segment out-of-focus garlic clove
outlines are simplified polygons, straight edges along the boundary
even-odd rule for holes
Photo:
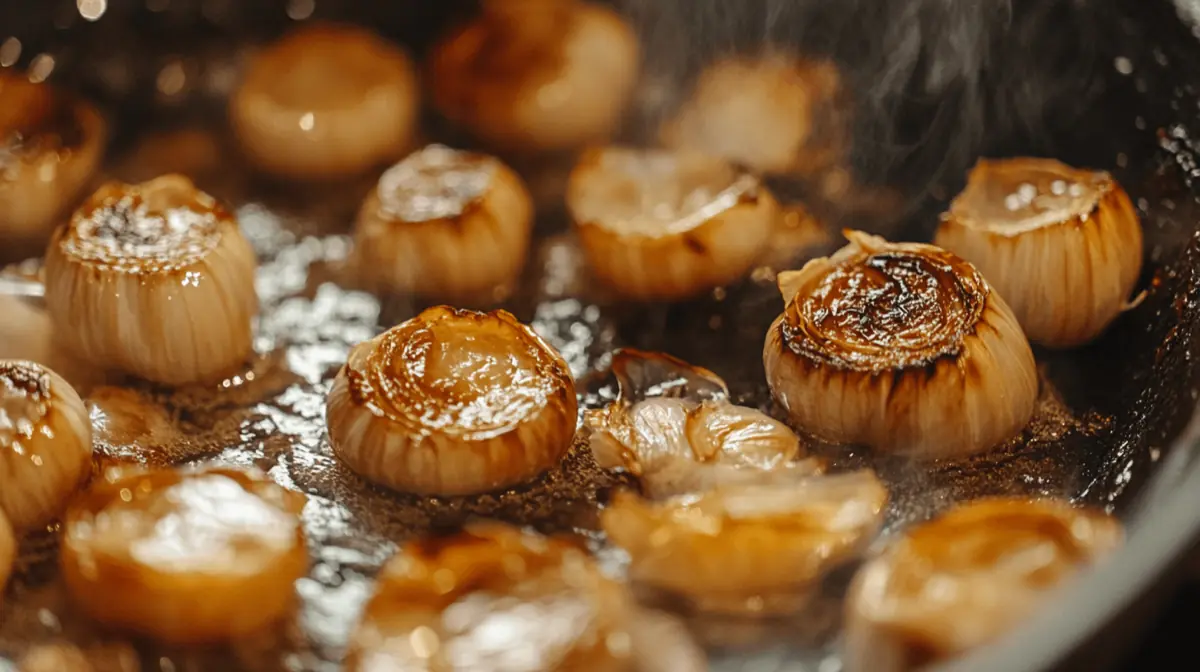
[[[412,63],[403,51],[365,29],[339,25],[313,24],[297,29],[255,55],[230,103],[231,124],[248,158],[261,169],[280,177],[294,179],[332,179],[354,175],[401,156],[412,142],[418,107],[418,86]]]
[[[915,527],[860,570],[853,581],[846,605],[845,661],[848,672],[900,672],[948,659],[998,637],[1032,613],[1067,580],[1120,545],[1124,537],[1120,522],[1101,512],[1077,509],[1063,501],[990,498],[961,505],[931,522]]]
[[[66,516],[60,567],[71,598],[86,614],[105,625],[174,644],[196,644],[222,641],[257,632],[284,617],[295,601],[294,583],[307,572],[307,551],[299,515],[305,504],[305,496],[274,484],[261,472],[225,469],[134,471],[110,481],[101,481],[74,503]]]
[[[631,554],[630,574],[635,580],[689,599],[696,608],[706,611],[770,611],[794,609],[827,572],[860,553],[880,529],[888,491],[871,471],[797,479],[788,482],[741,484],[653,503],[621,491],[602,513],[602,523],[611,541]]]
[[[1005,160],[980,160],[970,173],[967,186],[942,217],[935,243],[972,262],[1010,305],[1030,341],[1052,347],[1071,347],[1090,341],[1105,329],[1127,304],[1140,273],[1143,259],[1143,235],[1136,211],[1126,193],[1107,172],[1075,169],[1052,159],[1021,158]]]
[[[577,401],[573,379],[565,360],[538,336],[505,310],[483,313],[440,306],[425,310],[414,318],[354,347],[327,397],[327,422],[333,450],[350,468],[367,479],[399,491],[443,495],[464,495],[499,489],[524,482],[557,465],[570,447],[577,420]]]
[[[351,637],[346,669],[352,672],[373,670],[512,669],[552,672],[556,670],[623,671],[631,668],[629,625],[635,609],[626,587],[604,576],[581,549],[569,543],[493,523],[474,525],[455,537],[420,540],[405,545],[383,569],[359,626]]]
[[[641,50],[632,30],[620,16],[605,6],[573,0],[488,0],[479,16],[457,29],[434,48],[430,64],[433,103],[444,116],[495,148],[522,153],[571,149],[610,137],[619,123],[636,84]]]
[[[12,572],[16,556],[17,546],[14,532],[4,513],[0,510],[0,604],[2,604],[5,590],[9,578]]]
[[[619,147],[609,147],[587,151],[573,171],[568,186],[567,203],[592,270],[602,282],[626,297],[639,300],[678,300],[692,297],[735,281],[747,274],[761,257],[775,227],[778,211],[774,198],[756,177],[740,171],[721,159],[689,151],[643,150]]]
[[[16,530],[27,531],[48,524],[63,510],[68,500],[90,473],[92,451],[91,428],[86,408],[76,391],[56,373],[41,365],[21,360],[0,360],[0,510]]]
[[[30,82],[24,75],[0,72],[0,100],[5,101],[0,113],[0,245],[22,247],[31,243],[43,244],[59,215],[70,207],[92,177],[101,159],[106,141],[106,124],[94,108],[85,102],[71,97],[47,84]]]
[[[665,146],[696,150],[724,158],[762,173],[816,174],[840,160],[844,142],[839,102],[840,76],[835,66],[826,62],[812,62],[781,54],[770,54],[759,58],[732,58],[716,62],[701,73],[690,95],[677,114],[663,125],[660,134]]]
[[[764,363],[772,392],[801,430],[831,442],[864,445],[882,452],[932,458],[960,456],[986,450],[1016,435],[1031,419],[1039,385],[1032,351],[1010,309],[970,263],[935,246],[894,242],[848,230],[849,244],[830,257],[812,260],[799,271],[782,273],[777,279],[787,307],[769,329],[764,348]]]
[[[493,157],[432,145],[414,153],[385,172],[360,208],[355,235],[357,260],[363,284],[377,291],[411,293],[439,300],[475,301],[498,298],[514,285],[524,265],[531,234],[533,213],[530,197],[520,178],[509,168]]]
[[[164,385],[217,381],[246,362],[252,347],[251,323],[259,308],[254,283],[256,256],[232,215],[185,177],[170,174],[139,185],[109,183],[96,192],[53,237],[46,254],[46,301],[57,336],[78,356]]]

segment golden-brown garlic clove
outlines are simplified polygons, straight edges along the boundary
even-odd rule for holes
[[[493,523],[474,525],[455,537],[421,540],[405,545],[383,569],[359,625],[351,637],[346,669],[352,672],[375,670],[520,670],[532,672],[571,670],[614,672],[630,670],[630,634],[626,629],[635,608],[626,587],[604,576],[581,549],[569,543]]]
[[[786,305],[784,313],[770,326],[764,348],[764,364],[773,394],[801,430],[832,442],[864,445],[882,452],[932,458],[960,456],[986,450],[1014,436],[1029,423],[1039,387],[1032,351],[1011,310],[971,264],[944,250],[925,244],[893,243],[859,232],[848,231],[849,244],[830,257],[812,260],[799,271],[781,273],[778,280]]]
[[[515,153],[570,149],[607,138],[617,127],[635,86],[641,52],[634,33],[620,16],[605,6],[573,0],[492,0],[485,2],[481,14],[452,33],[435,47],[431,57],[430,76],[434,104],[443,115],[493,147]]]
[[[1004,160],[980,160],[970,173],[967,186],[942,217],[935,243],[972,262],[1010,305],[1030,341],[1052,347],[1073,347],[1095,338],[1123,311],[1139,276],[1143,258],[1143,235],[1137,214],[1127,194],[1107,172],[1075,169],[1052,159],[1019,158]]]
[[[740,171],[721,159],[689,151],[642,150],[620,147],[607,147],[586,152],[572,173],[568,186],[567,203],[592,270],[601,282],[628,298],[640,300],[676,300],[693,297],[746,276],[761,256],[775,228],[778,208],[774,198],[756,177]]]
[[[515,283],[523,267],[532,229],[532,204],[523,182],[512,170],[493,157],[432,145],[412,154],[386,171],[366,198],[358,215],[355,237],[359,269],[364,285],[379,291],[410,293],[434,299],[475,301],[505,293]]]
[[[257,632],[285,616],[295,601],[294,582],[307,572],[307,551],[299,515],[305,504],[304,496],[274,484],[259,472],[228,469],[134,471],[109,481],[101,481],[79,499],[67,513],[62,543],[61,566],[66,586],[74,602],[92,618],[108,626],[174,644],[196,644],[222,641]]]
[[[314,24],[297,29],[266,48],[254,57],[230,103],[231,124],[247,157],[262,170],[280,177],[295,179],[332,179],[355,175],[401,156],[412,142],[418,107],[418,85],[411,61],[403,51],[365,29],[338,25]]]
[[[169,175],[138,185],[110,183],[98,190],[52,238],[46,256],[46,302],[58,337],[79,357],[159,383],[171,385],[217,381],[243,364],[251,353],[252,338],[251,323],[259,308],[254,286],[256,256],[232,215],[183,176]]]
[[[931,522],[915,527],[860,570],[853,581],[846,606],[845,660],[847,672],[900,672],[950,658],[992,640],[1025,619],[1066,580],[1119,546],[1124,538],[1120,522],[1102,512],[1076,509],[1064,501],[988,498],[961,505]]]
[[[6,586],[14,565],[17,549],[15,534],[3,511],[0,511],[0,604],[2,604]]]
[[[800,604],[827,572],[857,555],[868,545],[881,525],[888,492],[871,471],[812,477],[785,482],[740,484],[655,503],[621,491],[602,513],[602,523],[611,541],[627,551],[631,558],[630,573],[633,579],[688,599],[696,608],[707,611],[764,611],[791,610]]]
[[[353,470],[367,479],[399,491],[443,495],[464,495],[498,489],[524,482],[555,466],[569,449],[577,422],[577,402],[573,380],[564,358],[505,310],[483,313],[440,306],[425,310],[414,318],[352,349],[328,396],[326,414],[333,451]]]
[[[4,101],[0,114],[0,245],[21,246],[44,242],[58,215],[71,206],[93,175],[101,159],[106,139],[106,125],[95,109],[84,101],[75,99],[43,83],[34,83],[21,74],[0,72],[0,100]]]
[[[63,510],[68,500],[90,473],[92,451],[91,430],[87,410],[76,391],[57,374],[44,366],[23,360],[0,360],[0,510],[16,530],[27,531],[48,524]]]

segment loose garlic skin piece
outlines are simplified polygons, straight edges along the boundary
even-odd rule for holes
[[[740,484],[654,502],[620,491],[601,515],[603,527],[612,542],[629,552],[631,578],[688,599],[697,610],[716,613],[791,611],[804,602],[821,578],[833,568],[853,558],[869,544],[881,526],[888,492],[872,471],[825,476],[817,476],[786,482]]]
[[[604,576],[582,549],[564,541],[527,532],[498,523],[478,523],[453,537],[419,540],[405,545],[384,567],[359,625],[351,637],[346,662],[347,672],[394,670],[449,672],[456,670],[482,670],[534,672],[626,672],[632,668],[629,626],[636,610],[626,587]]]
[[[1051,159],[1020,158],[1005,160],[980,160],[970,172],[967,186],[943,215],[934,243],[970,261],[1008,302],[1030,341],[1056,349],[1082,345],[1099,335],[1126,308],[1143,263],[1143,235],[1138,216],[1127,194],[1107,172],[1076,169]]]
[[[90,473],[92,450],[92,434],[87,410],[76,391],[56,373],[41,365],[23,360],[0,360],[0,511],[17,531],[26,532],[45,526],[55,519]]]
[[[326,418],[333,450],[352,470],[370,481],[403,492],[449,496],[475,494],[504,488],[529,480],[558,464],[570,447],[577,421],[577,402],[574,383],[565,360],[530,329],[504,310],[482,313],[437,306],[353,348],[327,396]]]
[[[230,103],[230,122],[246,156],[260,169],[279,178],[298,180],[326,180],[350,177],[400,157],[411,144],[415,131],[419,94],[415,70],[408,56],[396,46],[361,28],[314,23],[291,32],[253,57]]]
[[[213,643],[256,633],[284,617],[295,603],[294,583],[308,571],[307,549],[299,515],[306,501],[302,494],[279,487],[260,472],[230,469],[136,471],[96,485],[71,507],[66,518],[61,557],[62,576],[72,600],[86,614],[104,625],[172,644],[185,645]]]
[[[995,639],[1028,617],[1068,579],[1120,546],[1124,537],[1120,522],[1102,512],[1077,509],[1064,501],[987,498],[964,504],[934,520],[916,527],[863,567],[852,582],[846,604],[845,669],[849,672],[902,672],[946,660]]]
[[[170,174],[139,185],[107,184],[94,194],[53,237],[46,254],[46,301],[56,333],[77,356],[157,383],[174,386],[218,381],[245,363],[252,350],[252,320],[259,310],[254,286],[256,257],[232,215],[185,177]]]
[[[568,150],[604,140],[615,131],[631,97],[638,75],[640,48],[633,31],[621,17],[606,6],[573,0],[485,0],[481,14],[449,35],[434,48],[430,58],[430,77],[434,105],[444,116],[496,150],[519,153],[535,153]]]
[[[355,232],[356,254],[363,284],[376,292],[410,293],[440,301],[469,302],[493,299],[511,292],[523,268],[532,230],[533,207],[527,189],[515,172],[493,157],[455,150],[439,145],[430,145],[404,159],[385,172],[360,209]]]
[[[846,231],[850,243],[830,257],[811,260],[799,271],[780,273],[778,281],[786,309],[767,331],[763,360],[772,392],[800,430],[828,442],[864,445],[877,451],[930,459],[961,457],[989,449],[1019,433],[1031,420],[1039,387],[1033,354],[1011,310],[971,264],[935,246],[892,242],[860,232]]]
[[[643,150],[613,146],[586,151],[568,179],[567,203],[593,274],[603,283],[626,298],[647,301],[671,301],[690,298],[741,279],[756,265],[775,230],[779,210],[775,199],[756,177],[739,171],[722,159],[689,151]]]
[[[0,246],[24,246],[32,243],[43,244],[58,216],[70,207],[93,176],[102,157],[107,135],[107,125],[92,105],[71,98],[47,84],[30,82],[25,76],[0,72],[0,100],[5,101],[0,113]]]
[[[17,551],[17,545],[14,532],[4,513],[0,510],[0,605],[2,605],[6,586],[13,569]]]

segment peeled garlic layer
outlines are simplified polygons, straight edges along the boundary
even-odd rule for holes
[[[1063,501],[990,498],[966,504],[909,532],[884,553],[864,566],[854,580],[846,606],[847,629],[845,659],[847,672],[899,672],[943,660],[993,640],[1026,618],[1077,572],[1119,546],[1123,538],[1121,523],[1102,512],[1076,509]]]
[[[439,145],[432,145],[412,154],[386,171],[366,198],[359,213],[355,234],[358,263],[364,284],[376,290],[410,293],[442,300],[477,300],[503,294],[514,284],[523,267],[531,233],[533,210],[529,194],[521,180],[512,170],[493,157],[455,150]]]
[[[634,607],[625,587],[603,576],[582,550],[570,544],[498,524],[474,525],[455,537],[423,540],[408,544],[383,568],[362,620],[351,638],[346,669],[351,672],[386,670],[525,672],[554,672],[572,670],[615,672],[631,669],[630,634],[625,630]]]
[[[0,510],[0,604],[2,604],[5,589],[9,578],[11,574],[16,556],[17,546],[14,532],[4,513]]]
[[[483,313],[440,306],[426,310],[409,321],[353,348],[327,397],[327,420],[332,447],[340,459],[361,476],[395,490],[425,494],[462,495],[504,488],[530,479],[557,464],[569,449],[576,425],[577,403],[573,379],[564,359],[539,337],[505,310]]]
[[[95,486],[68,511],[62,542],[61,563],[64,581],[74,602],[87,614],[104,625],[175,644],[195,644],[215,642],[252,634],[284,617],[294,602],[294,582],[307,572],[307,552],[299,515],[305,504],[304,496],[276,485],[259,472],[226,469],[140,471]]]
[[[92,454],[91,428],[86,408],[75,390],[56,373],[38,364],[21,360],[0,360],[0,510],[16,530],[26,531],[46,525],[59,515],[70,497],[89,474]]]
[[[106,125],[94,108],[83,101],[74,99],[46,84],[30,82],[24,74],[0,72],[0,100],[5,101],[0,113],[0,244],[22,246],[29,243],[43,244],[57,216],[70,207],[91,178],[101,158],[106,136]]]
[[[642,300],[675,300],[691,297],[740,279],[757,263],[775,230],[778,208],[774,199],[757,178],[739,171],[721,159],[689,151],[642,150],[622,147],[609,147],[586,152],[573,171],[568,184],[567,202],[593,273],[605,284],[625,297]]]
[[[699,609],[709,611],[758,611],[795,608],[828,570],[852,558],[870,542],[881,524],[888,491],[871,471],[812,477],[787,482],[740,484],[654,503],[624,492],[617,494],[609,507],[602,512],[602,524],[611,541],[626,550],[631,558],[631,577],[689,599]]]
[[[508,151],[525,152],[564,150],[604,139],[614,131],[631,96],[637,77],[640,57],[637,39],[623,18],[605,6],[572,0],[485,0],[481,14],[452,32],[435,47],[431,56],[430,76],[434,104],[442,114],[491,146]]]
[[[935,243],[973,263],[1011,306],[1029,340],[1051,347],[1073,347],[1093,339],[1116,318],[1128,301],[1142,268],[1143,238],[1140,222],[1128,195],[1107,172],[1075,169],[1051,159],[1020,158],[1007,160],[980,160],[970,173],[967,186],[942,217]]]
[[[412,142],[418,107],[418,86],[411,61],[401,49],[361,28],[340,25],[313,24],[295,30],[254,56],[238,89],[230,100],[230,122],[247,156],[263,170],[285,179],[323,179],[350,176],[399,157]]]
[[[959,456],[986,450],[1014,436],[1029,423],[1039,387],[1032,351],[1010,309],[970,263],[935,246],[892,242],[859,232],[847,231],[849,244],[830,257],[812,260],[799,271],[780,273],[778,282],[786,304],[784,313],[770,326],[764,348],[764,363],[772,392],[801,430],[831,442],[864,445],[879,451],[931,458]]]
[[[254,285],[255,255],[233,217],[210,196],[195,189],[190,179],[170,174],[139,185],[109,183],[96,192],[53,237],[46,254],[46,301],[56,333],[71,350],[86,360],[167,385],[218,381],[244,363],[251,352],[251,322],[259,307]]]

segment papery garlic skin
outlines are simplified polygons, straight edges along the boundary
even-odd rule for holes
[[[524,265],[532,229],[533,206],[523,182],[512,170],[493,157],[450,149],[440,145],[429,145],[385,171],[360,208],[355,232],[356,254],[362,283],[375,291],[409,293],[438,300],[463,301],[491,300],[513,288]]]
[[[188,178],[170,174],[139,185],[111,183],[98,190],[53,237],[46,254],[46,301],[57,336],[80,358],[166,385],[217,382],[245,363],[251,352],[251,323],[259,308],[254,283],[256,258],[233,216],[208,195],[196,190]]]
[[[849,672],[897,672],[917,668],[955,656],[993,640],[1024,620],[1074,575],[1120,546],[1123,539],[1122,524],[1102,512],[1077,509],[1064,501],[987,498],[959,506],[943,516],[909,531],[878,557],[868,562],[855,577],[846,604],[845,669]]]
[[[351,672],[382,670],[489,670],[622,672],[632,668],[628,628],[634,614],[633,600],[624,586],[604,576],[582,550],[572,544],[494,523],[472,525],[464,532],[448,539],[419,540],[405,545],[382,570],[362,620],[351,638],[345,669]],[[488,634],[503,630],[503,638]]]
[[[493,148],[509,152],[532,153],[568,150],[605,139],[615,131],[636,85],[641,50],[633,31],[620,16],[605,6],[573,0],[485,0],[481,14],[446,37],[434,48],[429,61],[434,105],[441,113]]]
[[[777,202],[756,177],[739,171],[722,159],[690,151],[641,150],[622,147],[606,147],[585,152],[573,171],[568,184],[567,203],[591,269],[600,281],[626,298],[650,301],[669,301],[690,298],[735,281],[746,275],[760,259],[775,229],[778,212]]]
[[[948,212],[943,215],[934,243],[972,262],[1011,307],[1030,341],[1054,348],[1068,348],[1088,342],[1101,333],[1125,308],[1140,274],[1143,260],[1143,233],[1137,214],[1127,194],[1107,172],[1075,169],[1050,159],[1023,158],[1006,160],[980,160],[971,171],[966,189],[954,199]]]
[[[850,230],[850,244],[828,258],[813,259],[799,271],[780,273],[779,283],[787,308],[768,330],[763,360],[772,392],[800,430],[829,442],[865,445],[878,451],[927,458],[947,458],[985,451],[1021,432],[1032,416],[1039,386],[1032,351],[1009,307],[970,264],[939,248],[924,244],[895,243]]]
[[[0,360],[0,511],[17,531],[29,531],[42,527],[54,520],[90,473],[92,450],[91,429],[86,408],[76,391],[54,371],[35,363],[21,360]]]
[[[301,180],[333,179],[352,176],[399,157],[412,143],[418,109],[418,86],[412,62],[402,50],[363,28],[314,23],[295,30],[255,55],[230,103],[230,122],[246,156],[259,168],[278,177]]]
[[[437,495],[465,495],[495,490],[524,482],[555,466],[569,450],[576,426],[577,404],[574,383],[565,360],[530,329],[504,310],[483,313],[437,306],[353,349],[327,397],[326,417],[333,450],[343,462],[364,478],[398,491]]]
[[[95,486],[70,508],[65,522],[61,560],[62,575],[73,602],[89,616],[107,626],[173,644],[200,644],[224,641],[260,631],[286,615],[295,601],[294,582],[306,573],[309,560],[299,515],[305,504],[304,496],[276,485],[259,472],[228,469],[138,471]]]
[[[866,471],[766,484],[741,484],[653,503],[622,491],[602,513],[602,524],[611,541],[631,554],[631,578],[689,599],[695,607],[707,611],[753,611],[777,607],[794,608],[829,570],[853,558],[867,546],[880,527],[888,495],[886,489],[872,472]]]
[[[0,605],[2,605],[5,590],[9,578],[12,572],[17,550],[17,545],[14,532],[4,513],[0,510]]]

